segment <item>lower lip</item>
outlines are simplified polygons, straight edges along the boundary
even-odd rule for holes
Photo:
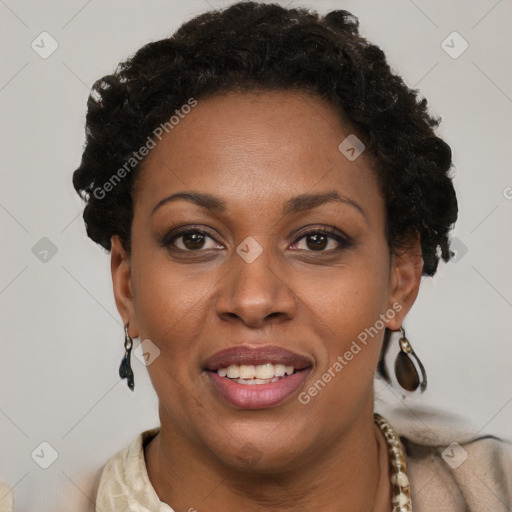
[[[284,377],[273,383],[248,385],[238,383],[228,378],[219,376],[217,372],[207,371],[206,372],[215,390],[226,400],[232,405],[238,408],[245,409],[259,409],[277,406],[291,396],[301,385],[305,379],[310,370],[309,368],[297,372],[289,376]]]

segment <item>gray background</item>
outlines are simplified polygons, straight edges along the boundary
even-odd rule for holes
[[[14,488],[16,511],[92,510],[99,473],[106,460],[143,430],[158,425],[157,400],[144,365],[132,357],[137,391],[133,394],[117,374],[123,351],[123,328],[113,300],[109,255],[87,238],[81,216],[83,205],[71,185],[72,173],[80,162],[88,91],[93,82],[148,41],[168,36],[185,20],[212,7],[222,7],[231,2],[208,0],[170,1],[28,1],[0,0],[2,63],[0,86],[1,138],[1,169],[0,212],[2,251],[0,274],[1,341],[0,378],[0,478]],[[378,405],[392,417],[398,407],[407,411],[434,406],[463,416],[474,433],[491,433],[511,439],[512,417],[512,279],[511,72],[512,1],[395,1],[281,1],[282,5],[313,7],[322,13],[342,7],[360,17],[361,33],[384,49],[393,68],[428,98],[432,112],[444,118],[439,131],[453,149],[460,214],[455,230],[457,261],[441,265],[435,278],[423,278],[418,299],[405,324],[411,342],[428,370],[430,388],[421,397],[407,396],[377,381]],[[455,30],[470,44],[467,50],[455,59],[447,53],[441,43]],[[59,455],[48,469],[42,469],[30,455],[46,440]],[[46,30],[60,46],[45,60],[30,45]],[[461,50],[461,39],[448,39],[452,54]]]

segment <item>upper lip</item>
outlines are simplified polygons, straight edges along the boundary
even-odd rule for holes
[[[231,347],[220,351],[207,358],[203,365],[203,368],[210,371],[214,371],[220,368],[226,368],[231,365],[260,365],[268,363],[277,364],[282,364],[293,367],[298,370],[304,369],[313,365],[313,361],[310,357],[296,353],[279,346],[273,345],[263,345],[253,346],[245,344]]]

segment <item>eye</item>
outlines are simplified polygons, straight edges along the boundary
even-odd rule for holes
[[[308,231],[302,234],[297,241],[296,244],[304,240],[305,240],[306,250],[310,250],[314,252],[328,252],[326,253],[335,252],[349,247],[353,244],[349,237],[343,235],[335,229],[329,228],[316,228]],[[329,244],[329,242],[334,242],[334,248],[332,247],[328,250],[324,250]],[[335,246],[337,242],[338,247]],[[304,248],[297,248],[301,250]]]
[[[171,246],[174,248],[184,251],[193,252],[202,249],[208,249],[223,248],[210,235],[207,231],[197,229],[190,229],[181,231],[170,236],[165,237],[161,244],[164,246]],[[209,239],[213,242],[210,247],[205,247],[206,240]]]
[[[295,244],[305,241],[306,248],[297,247],[298,250],[308,250],[314,252],[328,253],[335,252],[348,248],[353,244],[350,238],[337,230],[332,228],[317,228],[305,232],[300,235]],[[221,249],[224,247],[216,241],[207,231],[197,228],[189,228],[167,235],[161,242],[162,246],[185,252],[197,252],[202,249],[206,250],[211,249]],[[328,248],[330,242],[335,246]],[[210,240],[210,246],[206,243]]]

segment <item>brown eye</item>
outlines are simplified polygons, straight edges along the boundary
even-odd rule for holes
[[[188,249],[193,250],[202,248],[205,242],[205,235],[201,233],[188,233],[181,236],[183,240],[183,245]]]
[[[315,252],[334,252],[348,247],[352,244],[349,239],[339,234],[337,231],[329,229],[317,229],[315,230],[311,230],[303,234],[296,243],[298,243],[305,239],[306,249]],[[330,241],[334,243],[334,246],[331,245],[328,250],[324,250],[329,246]],[[299,246],[298,249],[302,249]]]
[[[308,248],[312,250],[321,250],[325,249],[329,241],[329,237],[323,234],[319,233],[310,234],[305,237]]]
[[[207,249],[218,248],[219,244],[206,232],[198,229],[192,229],[187,231],[183,231],[174,234],[170,237],[166,237],[162,243],[165,246],[170,246],[177,249],[191,252],[206,248]],[[214,242],[210,247],[204,247],[208,239]]]

